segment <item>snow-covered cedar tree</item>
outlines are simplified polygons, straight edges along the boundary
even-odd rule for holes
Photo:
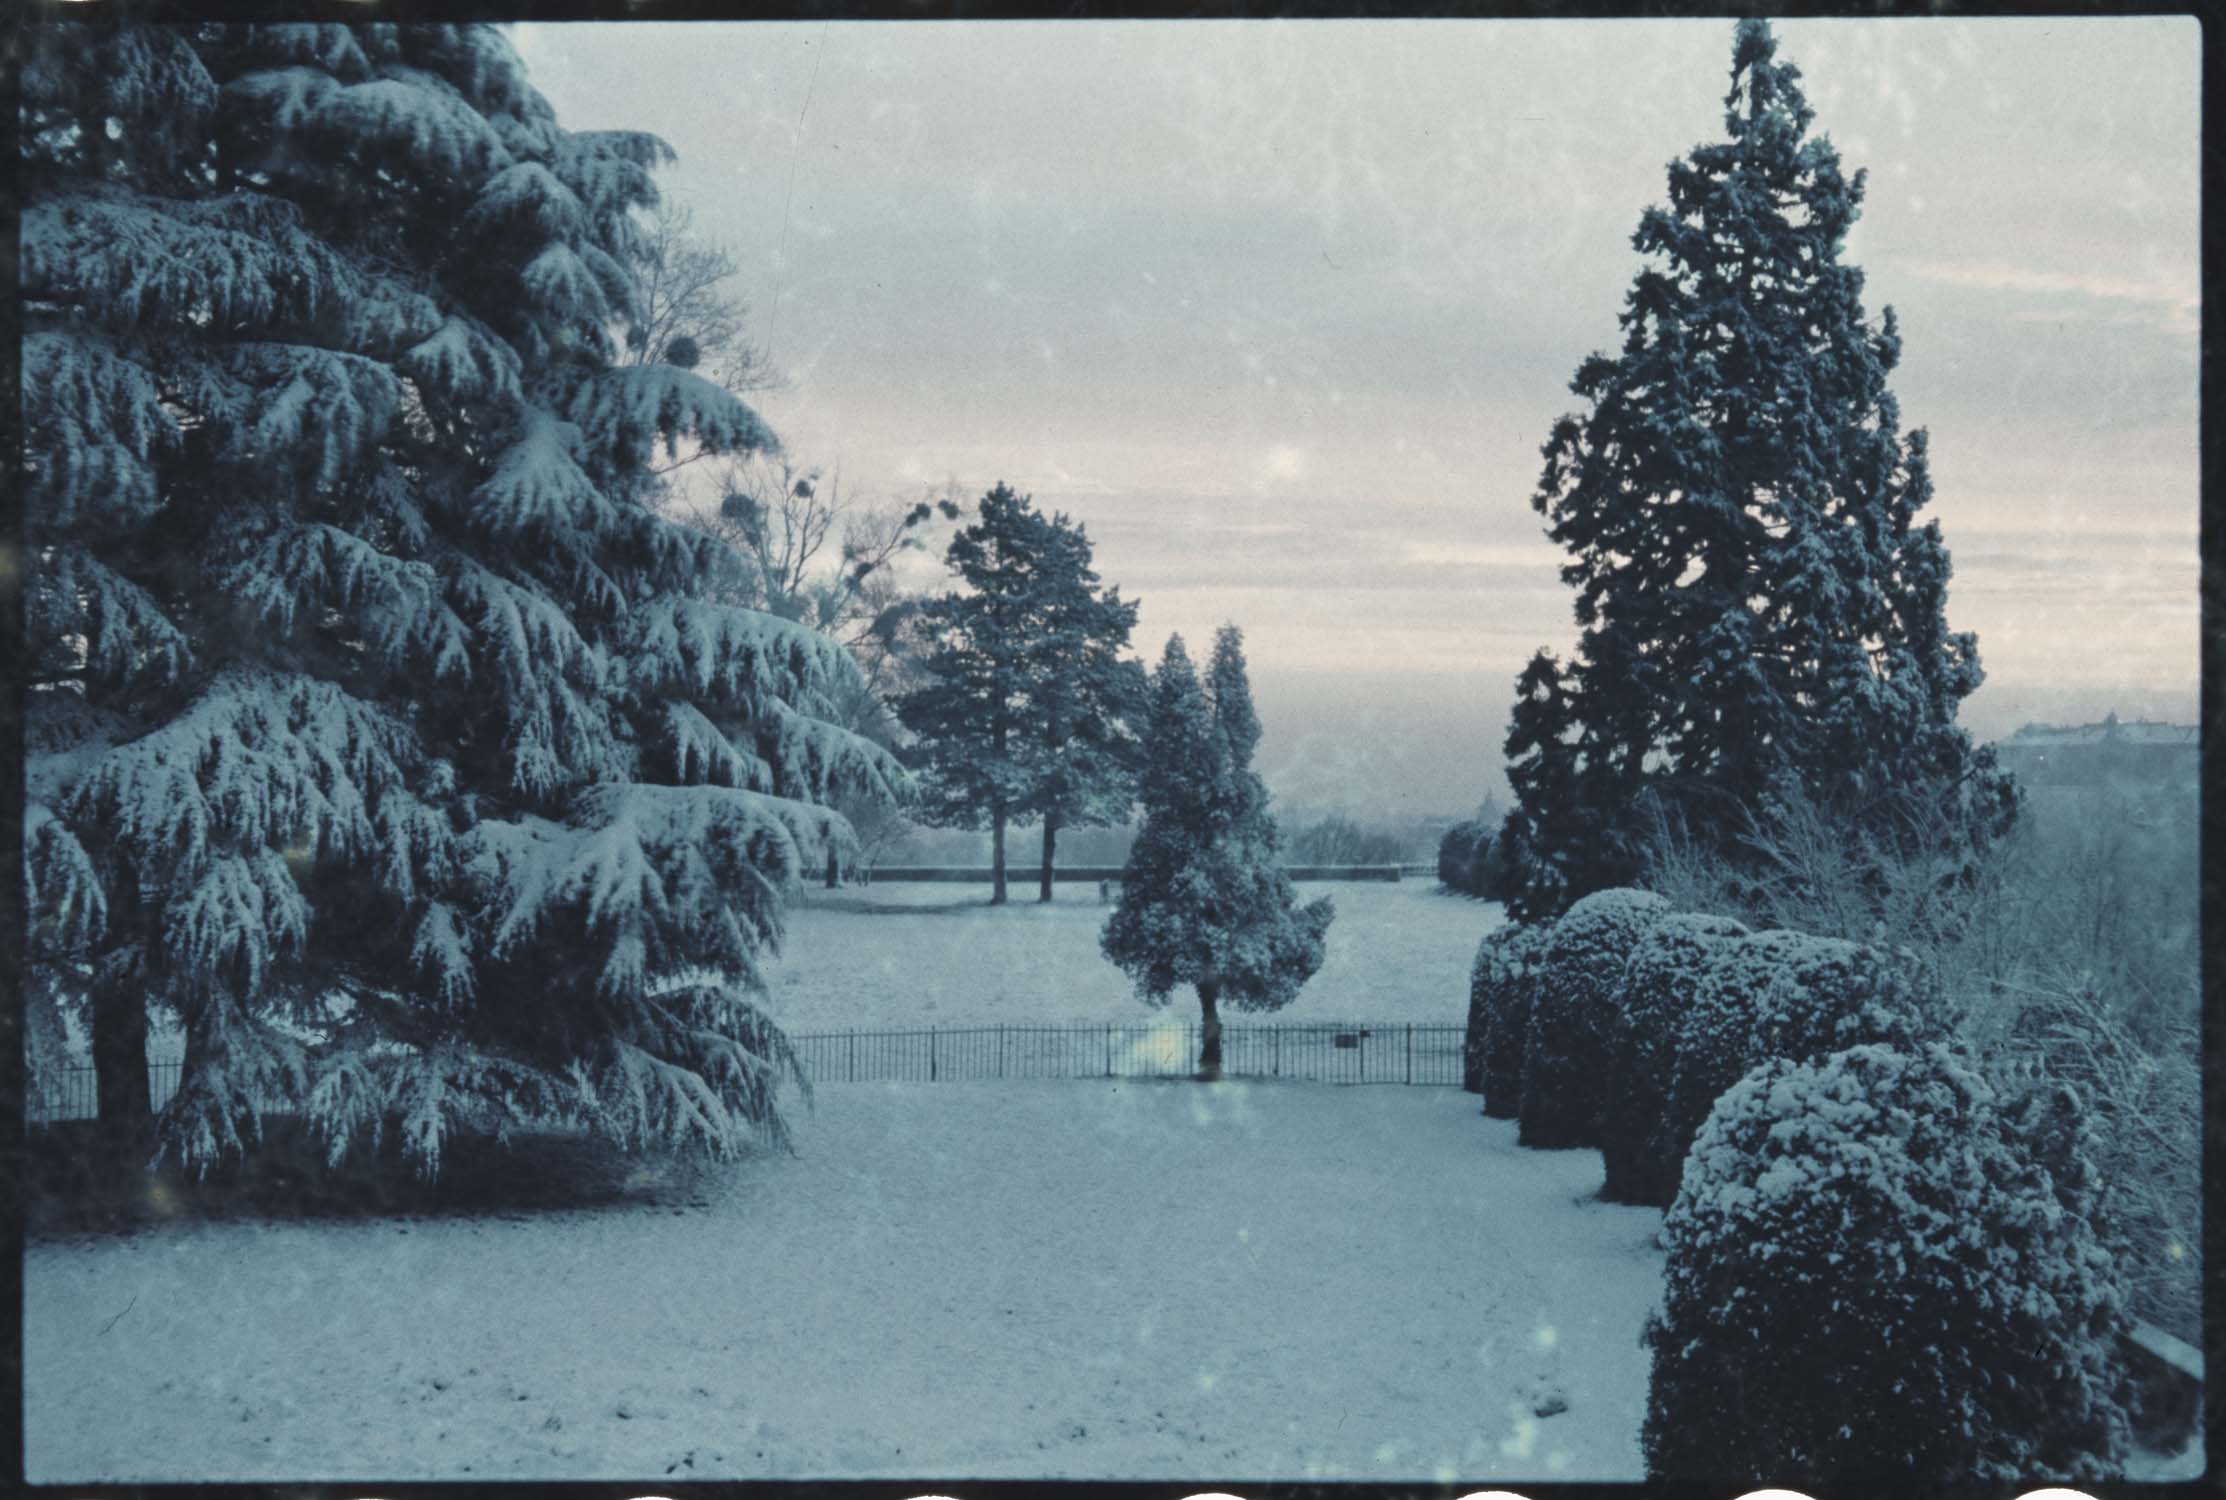
[[[1637,878],[1633,799],[1651,789],[1736,855],[1739,808],[1754,808],[1776,774],[1789,772],[1857,838],[1904,816],[1879,794],[1920,792],[1938,807],[1939,854],[1973,860],[2016,812],[2011,782],[1956,723],[1957,707],[1982,681],[1975,636],[1949,631],[1944,615],[1950,561],[1937,522],[1917,523],[1932,494],[1925,432],[1904,432],[1888,380],[1903,347],[1891,308],[1874,324],[1863,310],[1863,272],[1842,258],[1864,196],[1864,173],[1845,174],[1764,20],[1737,23],[1723,139],[1669,164],[1667,204],[1645,212],[1633,241],[1646,260],[1624,302],[1622,351],[1585,359],[1570,386],[1586,407],[1553,425],[1534,503],[1568,562],[1579,642],[1566,661],[1542,653],[1522,672],[1506,750],[1529,862],[1509,908],[1518,918],[1551,913],[1590,891]]]
[[[2069,1095],[2007,1109],[1967,1056],[1942,1043],[1905,1050],[1867,1044],[1803,1063],[1779,1058],[1752,1071],[1721,1098],[1695,1145],[1682,1188],[1663,1225],[1668,1248],[1663,1301],[1647,1327],[1653,1370],[1642,1438],[1650,1475],[1774,1483],[1940,1483],[2096,1479],[2119,1471],[2128,1443],[2115,1350],[2123,1315],[2110,1236],[2094,1217],[2098,1195],[2083,1124]]]
[[[1472,967],[1464,1047],[1464,1089],[1486,1095],[1485,1112],[1500,1118],[1514,1118],[1519,1091],[1521,1043],[1527,1030],[1529,1002],[1526,986],[1543,928],[1508,922],[1488,932],[1479,945]]]
[[[1216,1077],[1221,1063],[1220,1001],[1246,1011],[1276,1010],[1288,1005],[1320,965],[1334,905],[1326,896],[1301,907],[1277,857],[1279,838],[1264,786],[1249,765],[1260,734],[1235,626],[1218,631],[1208,690],[1200,682],[1179,635],[1171,637],[1152,680],[1141,794],[1143,821],[1125,864],[1119,901],[1100,935],[1103,954],[1130,976],[1142,1001],[1161,1007],[1177,985],[1192,984],[1202,1007],[1201,1074]]]
[[[1011,822],[1046,819],[1042,897],[1050,900],[1050,871],[1059,827],[1120,822],[1131,805],[1139,755],[1134,728],[1143,706],[1142,670],[1121,658],[1137,607],[1098,587],[1086,534],[1063,514],[1047,516],[1002,482],[981,499],[977,521],[953,535],[946,564],[965,587],[923,601],[917,613],[923,682],[897,702],[898,717],[916,739],[911,754],[923,782],[917,817],[936,826],[991,828],[995,905],[1008,899],[1006,831]]]
[[[1874,947],[1784,930],[1770,930],[1721,941],[1711,949],[1681,1009],[1671,1017],[1671,1062],[1659,1127],[1643,1145],[1642,1179],[1666,1180],[1673,1194],[1687,1151],[1719,1095],[1753,1068],[1772,1059],[1802,1060],[1847,1047],[1870,1043],[1904,1046],[1944,1038],[1950,1028],[1939,1000],[1911,967]]]
[[[1542,936],[1530,989],[1529,1021],[1522,1057],[1518,1114],[1521,1144],[1548,1149],[1597,1145],[1605,1100],[1604,1085],[1626,960],[1651,929],[1670,909],[1666,900],[1652,892],[1615,888],[1592,893],[1570,907]]]
[[[335,1156],[385,1140],[430,1174],[451,1131],[579,1125],[633,1148],[689,1143],[720,1152],[782,1134],[776,1088],[794,1060],[764,1009],[758,953],[779,937],[782,887],[848,831],[824,804],[897,774],[884,752],[816,717],[855,670],[838,645],[806,629],[701,598],[734,556],[647,507],[652,454],[766,447],[772,435],[733,395],[672,364],[620,364],[661,141],[641,133],[565,131],[502,35],[487,25],[211,25],[24,29],[21,218],[32,984],[91,1025],[104,1116],[147,1114],[141,1035],[152,1004],[184,1018],[183,1082],[157,1121],[158,1149],[198,1171],[256,1144],[264,1111],[301,1111]]]
[[[1609,1201],[1667,1207],[1677,1193],[1683,1153],[1682,1139],[1673,1151],[1663,1145],[1681,1019],[1705,981],[1707,971],[1731,942],[1748,934],[1748,927],[1731,917],[1674,911],[1659,918],[1631,951],[1625,967],[1608,1050],[1600,1142],[1606,1174],[1601,1196]]]

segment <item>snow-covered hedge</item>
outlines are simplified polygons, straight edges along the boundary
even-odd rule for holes
[[[1734,939],[1720,948],[1677,1020],[1668,1102],[1653,1152],[1673,1183],[1689,1145],[1721,1093],[1758,1064],[1778,1058],[1799,1060],[1871,1041],[1902,1046],[1943,1037],[1947,1031],[1912,973],[1873,947],[1791,931],[1772,930]]]
[[[1521,1143],[1545,1149],[1597,1145],[1607,1054],[1624,965],[1636,945],[1670,909],[1663,897],[1639,890],[1614,887],[1582,898],[1557,920],[1543,938],[1536,977],[1530,987],[1530,1018],[1522,1059],[1519,1116]]]
[[[1484,1113],[1495,1118],[1512,1119],[1518,1116],[1524,1055],[1530,1026],[1531,996],[1550,923],[1508,923],[1480,945],[1476,969],[1472,974],[1472,1036],[1478,1038]]]
[[[1923,1484],[1951,1480],[2091,1479],[2117,1469],[2128,1441],[2114,1356],[2123,1314],[2111,1247],[2094,1222],[2098,1194],[2076,1101],[2065,1092],[2006,1105],[1960,1049],[1929,1042],[1907,1050],[1864,1044],[1812,1062],[1768,1061],[1722,1096],[1695,1144],[1679,1195],[1665,1221],[1668,1255],[1664,1300],[1646,1332],[1654,1363],[1643,1440],[1650,1475],[1846,1485],[1851,1474]]]
[[[1685,1139],[1670,1139],[1666,1116],[1677,1063],[1677,1035],[1684,1015],[1705,983],[1707,971],[1748,928],[1733,917],[1674,912],[1660,918],[1632,951],[1624,972],[1616,1025],[1610,1039],[1600,1140],[1606,1171],[1603,1196],[1611,1201],[1668,1207],[1677,1192]]]
[[[1510,1053],[1517,1060],[1513,1068],[1501,1063],[1502,1084],[1495,1088],[1490,1078],[1490,1039],[1503,1013],[1516,1006],[1519,998],[1515,988],[1529,967],[1539,927],[1508,922],[1487,934],[1480,944],[1472,968],[1464,1052],[1463,1086],[1467,1091],[1487,1094],[1486,1113],[1512,1119],[1519,1080],[1519,1062],[1522,1027],[1527,1025],[1527,999],[1521,1002],[1521,1024],[1504,1028],[1501,1040],[1513,1043]]]

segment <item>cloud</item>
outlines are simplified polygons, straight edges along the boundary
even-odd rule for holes
[[[1271,737],[1315,734],[1370,762],[1369,777],[1461,806],[1494,770],[1512,678],[1533,646],[1571,643],[1570,594],[1531,504],[1544,439],[1585,353],[1616,347],[1640,212],[1663,199],[1663,162],[1719,134],[1729,28],[1720,21],[1414,22],[521,26],[514,37],[569,128],[651,128],[681,153],[661,185],[742,262],[737,281],[794,384],[758,403],[791,450],[874,499],[913,496],[955,475],[969,499],[1001,478],[1088,523],[1103,576],[1142,602],[1145,655],[1175,627],[1199,644],[1231,614],[1247,626]],[[1892,382],[1907,425],[1930,428],[1939,516],[1956,563],[1950,622],[1979,630],[2003,717],[2058,678],[2086,684],[2055,716],[2100,716],[2112,677],[2192,684],[2200,298],[2201,32],[2184,18],[1800,22],[1780,31],[1828,130],[1872,185],[1848,258],[1868,272],[1867,305],[1896,305],[1908,343]],[[907,559],[933,583],[935,557]]]
[[[1901,269],[1921,280],[1968,289],[2022,296],[2053,295],[2132,304],[2157,311],[2164,326],[2193,337],[2200,330],[2200,288],[2172,277],[2057,270],[2037,266],[1987,261],[1926,260],[1905,261]],[[2022,308],[2012,315],[2022,319],[2045,315],[2038,309]]]

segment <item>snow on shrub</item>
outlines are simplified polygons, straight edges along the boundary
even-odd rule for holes
[[[1759,1063],[1780,1058],[1799,1060],[1870,1041],[1903,1046],[1944,1036],[1946,1028],[1910,971],[1873,947],[1786,930],[1772,930],[1730,940],[1702,972],[1702,981],[1677,1020],[1668,1103],[1653,1153],[1674,1184],[1686,1151],[1719,1095]]]
[[[1487,934],[1479,946],[1472,968],[1467,1024],[1464,1041],[1463,1088],[1472,1093],[1494,1092],[1487,1083],[1488,1043],[1499,1014],[1515,1002],[1511,987],[1527,969],[1538,927],[1508,922]],[[1495,1092],[1505,1107],[1494,1112],[1488,1099],[1486,1112],[1512,1118],[1516,1073],[1509,1071],[1507,1086]],[[1519,1056],[1520,1030],[1513,1032]]]
[[[1685,1139],[1668,1140],[1667,1115],[1677,1056],[1676,1041],[1681,1020],[1705,982],[1707,968],[1750,929],[1733,917],[1675,912],[1660,918],[1633,950],[1627,964],[1608,1053],[1600,1143],[1607,1172],[1601,1195],[1611,1201],[1667,1207],[1677,1192]]]
[[[2112,1249],[2094,1219],[2099,1190],[2088,1158],[2087,1129],[2069,1092],[2005,1104],[1960,1048],[1927,1042],[1906,1050],[1870,1043],[1809,1062],[1767,1061],[1722,1096],[1698,1139],[1664,1230],[1668,1246],[1664,1299],[1646,1329],[1654,1366],[1642,1438],[1649,1473],[1783,1484],[1892,1474],[1908,1481],[2091,1479],[2117,1470],[2128,1443],[2114,1352],[2123,1316]]]
[[[1530,987],[1530,1016],[1521,1066],[1519,1116],[1521,1144],[1544,1148],[1597,1145],[1607,1050],[1624,966],[1634,947],[1670,908],[1660,895],[1615,887],[1580,899],[1552,925],[1541,945],[1536,976]]]
[[[1544,942],[1552,923],[1510,923],[1488,937],[1479,950],[1476,969],[1472,974],[1472,1033],[1479,1036],[1480,1084],[1484,1097],[1484,1113],[1495,1118],[1512,1119],[1518,1116],[1524,1053],[1530,1025],[1531,999]]]

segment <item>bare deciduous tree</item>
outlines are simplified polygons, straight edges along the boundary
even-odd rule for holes
[[[627,340],[627,362],[637,364],[664,362],[693,368],[739,395],[785,388],[787,378],[772,364],[765,349],[748,338],[749,303],[728,285],[740,272],[732,251],[722,244],[699,237],[694,230],[692,208],[666,199],[651,212],[644,226],[651,253],[638,273],[643,320]]]
[[[895,568],[902,553],[921,549],[920,529],[939,515],[947,521],[959,515],[956,480],[913,501],[862,502],[844,489],[840,475],[764,453],[732,458],[686,449],[655,469],[662,489],[659,503],[675,520],[725,541],[749,566],[705,590],[720,602],[771,612],[829,634],[850,648],[864,675],[834,708],[837,723],[889,743],[898,735],[884,701],[905,682],[904,660],[914,602]],[[782,389],[787,380],[748,334],[749,305],[733,286],[739,268],[731,249],[698,235],[688,206],[665,201],[644,223],[652,253],[639,275],[643,322],[627,341],[629,362],[662,362],[692,367],[739,395]]]

